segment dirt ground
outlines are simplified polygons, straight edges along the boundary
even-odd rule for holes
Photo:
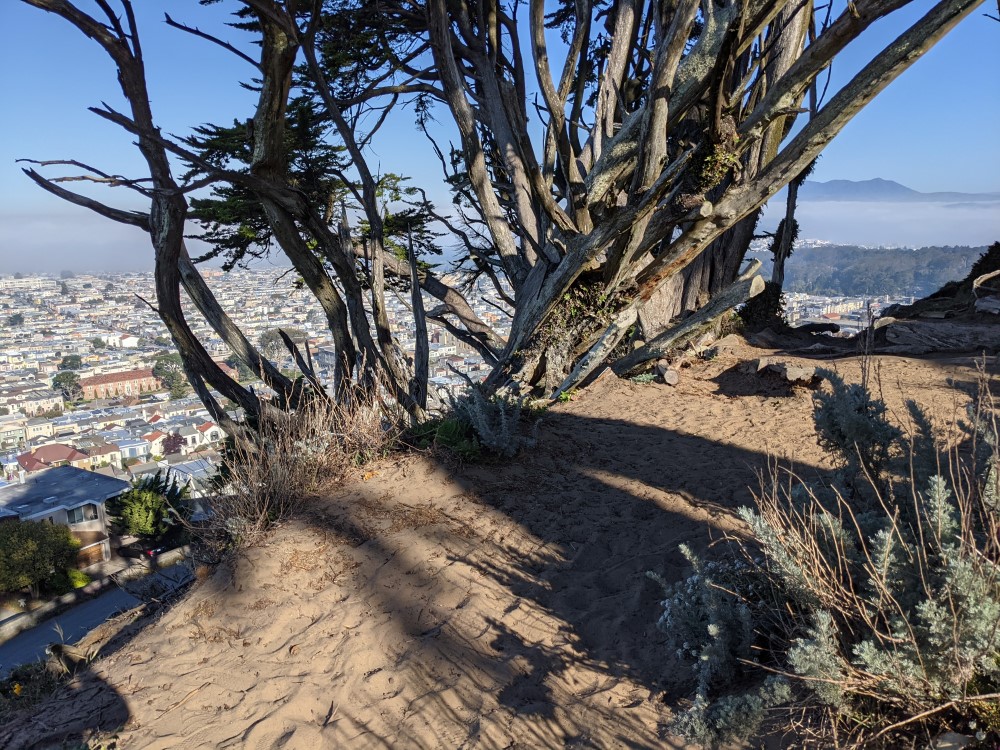
[[[649,570],[675,581],[688,571],[678,544],[701,549],[739,527],[731,511],[750,502],[759,476],[776,459],[805,474],[830,469],[813,431],[811,392],[752,372],[746,361],[770,354],[790,363],[801,360],[740,344],[682,371],[677,387],[606,379],[546,411],[537,447],[508,462],[459,466],[419,453],[389,459],[275,532],[269,542],[220,567],[150,622],[125,616],[92,637],[109,642],[104,654],[50,702],[0,729],[0,747],[47,747],[114,731],[120,748],[646,748],[685,747],[665,730],[688,675],[677,671],[654,624],[663,590],[644,574]],[[905,425],[904,398],[916,398],[945,430],[959,415],[975,376],[972,358],[922,359],[879,357],[873,369],[888,403]],[[854,380],[861,376],[857,357],[821,363]]]

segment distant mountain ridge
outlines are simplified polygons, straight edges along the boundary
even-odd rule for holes
[[[832,180],[824,182],[806,181],[800,189],[799,198],[803,201],[825,202],[847,201],[904,202],[909,203],[926,202],[953,203],[957,202],[966,203],[1000,202],[1000,193],[977,193],[943,192],[924,193],[914,190],[894,181],[879,178],[861,181],[843,180]]]

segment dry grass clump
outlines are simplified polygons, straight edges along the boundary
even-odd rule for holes
[[[0,722],[5,721],[16,713],[34,705],[55,692],[64,682],[61,676],[49,668],[44,661],[38,661],[16,667],[6,679],[0,681]]]
[[[226,540],[236,547],[254,546],[260,542],[270,526],[285,519],[303,507],[311,497],[343,479],[353,469],[385,454],[397,442],[403,421],[400,411],[383,399],[379,388],[357,386],[339,400],[314,398],[290,412],[266,409],[253,430],[228,443],[217,481],[218,494],[210,500],[209,519],[201,524],[202,537]]]

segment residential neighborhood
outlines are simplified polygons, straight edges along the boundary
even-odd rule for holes
[[[140,482],[160,478],[179,487],[194,502],[211,494],[227,434],[190,390],[166,330],[149,301],[155,298],[152,274],[137,273],[81,275],[65,272],[58,275],[0,276],[0,521],[43,520],[67,527],[79,544],[77,564],[82,569],[99,569],[115,556],[117,539],[110,533],[105,503]],[[201,270],[216,296],[249,338],[290,375],[296,374],[291,357],[281,346],[268,346],[278,328],[295,334],[322,381],[331,382],[336,353],[322,310],[289,269],[268,267],[255,270]],[[441,396],[486,376],[489,367],[476,352],[443,328],[430,327],[430,382]],[[835,322],[846,330],[861,326],[890,299],[823,298],[789,293],[785,302],[789,322]],[[186,311],[196,334],[221,367],[266,398],[273,394],[238,361],[190,303]],[[406,356],[415,356],[416,330],[408,300],[392,295],[387,298],[388,317]],[[469,296],[475,312],[503,336],[511,323],[503,300],[482,284]],[[237,421],[241,414],[220,397],[220,401]]]
[[[155,299],[152,273],[101,274],[91,275],[34,275],[0,276],[0,415],[27,417],[53,415],[64,409],[63,395],[55,382],[67,357],[77,366],[79,396],[86,402],[127,399],[145,400],[160,387],[152,371],[157,356],[174,351],[166,330],[149,301]],[[299,284],[291,269],[270,267],[260,270],[237,269],[229,273],[207,267],[201,271],[216,297],[251,341],[257,342],[265,333],[279,329],[301,332],[319,370],[332,366],[334,350],[323,312],[310,293]],[[460,387],[464,381],[454,371],[479,379],[487,373],[485,363],[471,348],[440,327],[430,327],[430,377],[438,388]],[[478,315],[504,336],[510,327],[505,303],[483,284],[472,295],[473,306]],[[407,301],[391,294],[386,299],[390,324],[395,329],[405,354],[414,355],[416,330]],[[188,302],[185,308],[195,333],[218,363],[233,364],[230,350]],[[293,369],[292,359],[281,350],[276,355],[280,365]],[[424,302],[429,309],[434,302],[428,297]],[[0,441],[6,426],[0,422]]]
[[[196,517],[204,508],[197,500],[211,493],[227,434],[191,392],[167,332],[149,301],[155,299],[152,274],[56,274],[0,276],[0,522],[39,521],[68,528],[78,545],[77,567],[90,572],[105,571],[124,541],[111,531],[106,503],[140,483],[161,479],[184,492]],[[220,303],[230,310],[247,337],[263,349],[279,328],[293,333],[311,359],[321,380],[330,378],[337,354],[321,309],[288,269],[202,271]],[[430,379],[438,391],[465,388],[466,379],[482,379],[488,368],[479,355],[444,329],[432,328],[430,340]],[[272,392],[235,359],[222,341],[189,303],[186,311],[196,334],[221,367],[268,399]],[[388,300],[388,316],[407,355],[414,356],[416,332],[408,302],[392,295]],[[502,301],[482,288],[474,306],[478,314],[503,334],[509,328]],[[267,353],[285,372],[296,375],[291,357],[280,345]]]

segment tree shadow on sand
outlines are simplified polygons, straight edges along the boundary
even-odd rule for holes
[[[768,454],[652,425],[554,412],[546,417],[539,445],[514,461],[492,465],[446,466],[430,456],[411,456],[386,468],[387,480],[355,483],[336,495],[314,501],[309,512],[278,529],[266,547],[248,551],[200,584],[166,618],[160,630],[191,634],[180,650],[134,666],[121,658],[106,670],[108,681],[93,671],[82,675],[75,690],[39,713],[60,712],[59,727],[31,735],[27,724],[4,728],[0,743],[6,747],[51,746],[133,720],[127,739],[140,745],[154,737],[173,736],[180,745],[209,741],[200,723],[220,723],[210,742],[219,748],[284,743],[368,748],[524,747],[681,747],[665,733],[669,712],[662,701],[681,682],[655,626],[662,590],[644,574],[648,569],[676,581],[688,568],[678,545],[700,550],[736,527],[731,510],[752,500],[749,489],[768,464]],[[170,691],[123,698],[121,691],[153,669]]]
[[[64,644],[53,638],[51,652],[46,658],[47,668],[59,674],[62,682],[50,696],[22,712],[13,714],[0,727],[0,747],[13,749],[28,748],[40,750],[89,747],[88,742],[114,736],[130,719],[131,713],[125,698],[95,667],[91,650],[96,648],[96,659],[106,659],[126,648],[145,627],[182,599],[182,595],[146,601],[134,609],[119,613],[89,633],[76,645]]]

